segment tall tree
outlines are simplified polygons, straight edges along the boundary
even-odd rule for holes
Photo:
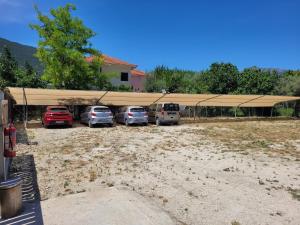
[[[18,69],[18,65],[15,59],[11,54],[10,50],[6,47],[5,47],[3,52],[4,53],[0,54],[0,77],[1,81],[0,82],[1,88],[3,88],[6,86],[15,86],[17,80],[16,75]]]
[[[236,66],[230,63],[215,63],[211,64],[210,68],[205,75],[206,76],[205,80],[207,81],[208,85],[208,91],[212,93],[219,94],[226,94],[231,93],[235,91],[237,87],[239,72]]]
[[[30,27],[38,32],[40,39],[38,45],[37,56],[44,65],[45,67],[43,77],[52,84],[55,88],[78,89],[86,89],[94,85],[94,80],[98,75],[101,62],[101,58],[96,56],[90,64],[85,60],[85,56],[89,55],[100,56],[100,53],[96,50],[92,48],[89,39],[95,35],[93,31],[84,25],[80,19],[71,15],[72,10],[76,10],[75,6],[71,4],[67,4],[66,6],[50,10],[51,17],[44,15],[35,7],[40,24],[32,24]]]
[[[274,93],[275,94],[281,95],[300,96],[300,71],[287,71],[280,77],[278,83],[275,88]]]
[[[239,79],[237,93],[244,94],[271,94],[273,91],[278,81],[278,77],[279,77],[278,73],[274,70],[265,70],[255,67],[250,67],[252,68],[247,68],[242,71]]]
[[[40,75],[38,75],[38,74],[28,62],[25,62],[25,67],[21,69],[18,69],[17,75],[17,79],[16,86],[22,87],[41,88],[45,88],[47,85],[47,83],[41,79]]]
[[[187,93],[196,93],[198,92],[196,87],[195,82],[198,82],[197,77],[198,74],[196,72],[192,71],[176,69],[169,69],[168,67],[164,66],[157,66],[154,70],[148,74],[146,79],[145,88],[148,92],[161,92],[162,90],[166,90],[167,92],[174,93],[180,93],[178,92]]]

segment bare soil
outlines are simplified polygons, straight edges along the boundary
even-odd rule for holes
[[[36,165],[38,180],[42,200],[88,191],[96,187],[103,187],[126,188],[140,194],[153,203],[164,209],[179,224],[197,225],[202,224],[279,224],[300,224],[300,120],[291,120],[289,121],[258,121],[230,123],[226,122],[187,124],[176,126],[162,126],[158,127],[151,125],[145,127],[137,126],[127,127],[123,126],[94,128],[80,126],[69,129],[55,129],[33,128],[19,134],[18,154],[33,154]],[[31,145],[27,145],[27,138]]]

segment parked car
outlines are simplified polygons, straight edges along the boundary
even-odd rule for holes
[[[98,124],[106,124],[113,127],[114,121],[113,115],[110,109],[106,106],[90,106],[86,108],[85,112],[83,112],[80,116],[81,122],[87,124],[91,128]]]
[[[127,125],[127,126],[131,124],[140,124],[147,125],[148,123],[148,114],[146,110],[142,107],[138,106],[126,106],[128,107],[124,107],[120,108],[119,112],[117,112],[115,116],[118,123],[122,123]]]
[[[72,127],[73,123],[73,117],[71,113],[69,111],[67,107],[63,106],[47,106],[46,111],[43,113],[42,118],[42,123],[45,128],[49,127],[50,126],[64,125],[67,126]]]
[[[178,124],[180,119],[180,115],[179,110],[180,112],[179,104],[173,103],[156,103],[149,106],[149,113],[148,111],[149,122],[156,123],[156,125],[165,124]]]

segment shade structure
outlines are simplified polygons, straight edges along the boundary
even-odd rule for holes
[[[176,103],[187,106],[204,106],[227,107],[272,107],[278,103],[292,101],[300,100],[300,97],[286,96],[256,95],[229,95],[207,94],[188,94],[174,93],[170,94],[156,93],[117,92],[103,91],[93,91],[71,90],[43,89],[9,87],[5,91],[6,95],[13,100],[16,105],[94,105],[101,104],[105,105],[122,106],[134,105],[147,106],[153,103],[158,103],[169,102]]]

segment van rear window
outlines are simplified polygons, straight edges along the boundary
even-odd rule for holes
[[[167,111],[179,111],[179,105],[177,104],[164,104],[164,110]]]
[[[131,108],[130,111],[133,112],[145,112],[145,109],[143,108]]]
[[[94,108],[94,112],[110,112],[110,109],[108,108],[102,108],[98,107],[100,108]]]

